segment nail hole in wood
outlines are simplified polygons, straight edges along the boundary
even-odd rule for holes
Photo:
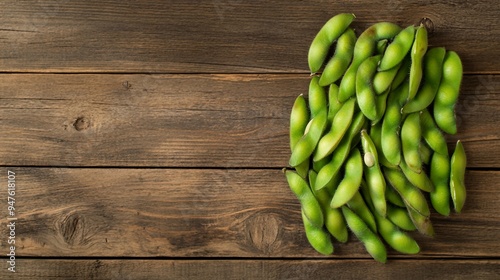
[[[81,131],[86,129],[89,128],[90,124],[90,120],[88,118],[82,117],[80,117],[76,119],[73,125],[74,127],[77,131]]]

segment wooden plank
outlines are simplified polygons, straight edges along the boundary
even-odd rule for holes
[[[225,257],[308,257],[319,258],[323,257],[311,248],[303,232],[298,201],[289,189],[281,170],[243,169],[169,169],[31,168],[11,168],[16,174],[15,215],[18,219],[15,228],[16,254],[20,256],[63,257]],[[433,212],[432,218],[437,237],[429,238],[413,232],[420,245],[421,253],[414,258],[443,257],[499,257],[500,220],[497,214],[500,210],[500,171],[471,171],[466,174],[467,200],[462,214],[453,214],[449,217],[440,217]],[[332,258],[370,258],[361,243],[353,237],[347,244],[335,244],[335,253]],[[0,224],[0,235],[6,237],[0,239],[0,248],[8,248],[7,239],[10,234],[7,219],[1,219]],[[0,192],[0,199],[7,209],[7,190]],[[7,168],[0,168],[1,181],[6,182]],[[407,257],[389,249],[389,257]]]
[[[389,0],[373,2],[363,1],[332,2],[319,0],[311,1],[287,1],[283,0],[242,2],[238,0],[168,1],[125,1],[121,0],[67,1],[53,0],[36,2],[11,0],[1,2],[2,16],[0,20],[0,72],[110,72],[173,73],[308,72],[306,57],[310,42],[323,24],[333,15],[343,12],[356,13],[357,19],[353,25],[359,33],[374,22],[389,21],[405,26],[418,23],[425,17],[432,21],[431,45],[443,46],[456,51],[463,57],[465,71],[469,73],[500,73],[496,58],[500,57],[499,7],[494,0],[483,0],[472,3],[461,1],[414,1],[410,3]]]
[[[500,260],[390,260],[386,265],[378,264],[369,260],[181,260],[107,260],[91,259],[87,260],[45,259],[19,259],[17,265],[17,273],[11,274],[4,268],[0,273],[6,280],[12,278],[26,280],[49,279],[177,279],[305,279],[365,279],[368,273],[371,279],[443,279],[444,274],[448,279],[498,279],[500,275]]]
[[[8,74],[0,76],[0,164],[20,166],[152,166],[175,167],[268,167],[279,168],[287,165],[290,153],[288,145],[288,128],[290,109],[297,95],[307,92],[310,77],[305,74],[263,75],[97,75]],[[498,129],[500,101],[497,97],[500,92],[500,76],[490,75],[465,76],[457,110],[459,121],[459,134],[449,138],[451,149],[456,139],[462,139],[468,152],[469,167],[500,167],[500,133]]]

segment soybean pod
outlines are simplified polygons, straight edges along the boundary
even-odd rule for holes
[[[409,85],[408,100],[412,100],[417,92],[422,78],[422,63],[423,57],[427,50],[428,44],[427,31],[425,27],[421,24],[416,31],[414,40],[410,54],[411,54],[411,62],[409,80]]]
[[[455,150],[451,158],[450,186],[452,201],[453,199],[454,208],[457,213],[460,213],[465,203],[466,196],[466,192],[465,183],[464,177],[466,169],[466,156],[464,148],[460,140],[458,140],[456,144]]]
[[[334,55],[330,59],[326,65],[320,78],[319,83],[322,86],[327,86],[337,81],[344,73],[352,59],[354,46],[356,41],[356,36],[352,28],[347,28],[347,30],[338,38]]]
[[[310,222],[315,226],[319,228],[323,227],[324,223],[324,219],[322,210],[319,203],[310,188],[308,182],[295,172],[288,170],[284,170],[287,180],[289,186],[292,191],[296,196],[301,204],[302,210],[307,217]]]

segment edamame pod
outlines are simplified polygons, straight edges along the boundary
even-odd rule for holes
[[[362,62],[371,56],[375,53],[378,41],[392,38],[401,31],[401,27],[393,23],[387,22],[380,22],[374,24],[365,30],[359,37],[354,47],[353,60],[350,65],[341,81],[339,95],[338,97],[339,101],[343,102],[355,95],[356,89],[356,79],[358,68]]]
[[[373,88],[376,93],[377,94],[381,94],[390,88],[392,83],[394,80],[402,64],[403,63],[401,63],[396,66],[390,69],[383,71],[377,71],[373,78],[372,84]]]
[[[412,221],[404,204],[403,205],[402,207],[398,207],[388,204],[387,211],[387,218],[393,223],[400,228],[407,231],[411,231],[416,230],[416,228]]]
[[[315,149],[325,129],[327,122],[327,113],[325,109],[316,116],[316,117],[312,119],[309,129],[303,137],[298,141],[293,150],[289,162],[290,166],[294,167],[300,164],[306,160],[311,156]]]
[[[431,204],[436,211],[442,215],[448,216],[450,212],[450,186],[449,182],[450,174],[450,159],[448,153],[444,154],[438,153],[434,153],[431,160],[430,169],[430,178],[434,186],[434,190],[430,194],[430,198]]]
[[[433,226],[431,222],[430,217],[422,215],[417,211],[412,208],[407,206],[408,213],[413,223],[419,232],[425,235],[430,236],[434,236],[434,231]]]
[[[309,113],[306,102],[303,95],[299,95],[296,99],[294,103],[291,111],[290,120],[290,147],[292,151],[296,144],[302,137],[304,135],[305,129],[309,121]]]
[[[372,86],[373,75],[374,76],[376,72],[377,65],[380,60],[381,55],[377,55],[368,58],[362,62],[359,66],[356,76],[356,96],[359,107],[365,116],[372,121],[379,120],[382,116],[385,110],[385,107],[380,109],[380,105],[376,102],[377,96]]]
[[[380,122],[371,125],[370,132],[369,134],[376,148],[378,154],[378,158],[380,165],[392,168],[396,168],[399,166],[398,165],[390,163],[385,156],[382,151],[382,140],[381,136],[382,130],[382,122]]]
[[[332,83],[329,87],[328,97],[329,101],[328,112],[328,120],[330,123],[332,122],[334,117],[340,109],[341,108],[343,104],[338,101],[338,93],[339,89],[338,85]]]
[[[412,25],[410,25],[395,36],[393,41],[388,46],[381,60],[378,70],[383,71],[393,68],[401,62],[407,54],[412,46],[415,34],[415,27]]]
[[[443,155],[448,155],[448,149],[445,137],[441,132],[435,123],[431,115],[426,109],[421,112],[421,122],[422,136],[430,148],[434,151]]]
[[[385,177],[389,183],[400,195],[406,205],[410,206],[421,214],[425,216],[430,216],[430,211],[425,197],[420,190],[409,183],[402,172],[396,169],[383,168]]]
[[[427,31],[424,25],[421,24],[416,31],[414,40],[410,54],[411,54],[411,61],[409,81],[409,87],[408,100],[412,100],[417,92],[422,78],[422,63],[423,57],[427,50],[428,44]]]
[[[333,119],[330,131],[321,138],[318,143],[316,150],[314,154],[313,161],[318,161],[331,154],[337,146],[348,129],[351,123],[355,109],[356,99],[350,99],[342,105],[342,107],[337,113]]]
[[[374,216],[365,202],[363,198],[359,192],[355,192],[357,193],[347,202],[347,206],[363,220],[374,233],[378,232],[377,231],[377,224],[376,224]]]
[[[403,157],[406,164],[410,169],[417,173],[422,173],[422,163],[419,151],[419,147],[420,145],[422,132],[420,122],[420,112],[416,112],[408,115],[404,121],[401,130],[401,138]]]
[[[405,176],[411,184],[420,189],[427,192],[432,192],[434,189],[432,182],[429,178],[425,172],[416,173],[406,165],[405,161],[404,160],[400,162],[400,167]]]
[[[381,138],[381,144],[382,152],[387,160],[389,162],[393,165],[399,165],[401,158],[401,147],[400,126],[402,119],[401,108],[406,99],[406,93],[408,89],[408,82],[403,84],[389,94],[387,108],[382,121]]]
[[[351,149],[353,140],[355,136],[359,134],[360,131],[366,122],[366,120],[362,112],[358,112],[352,122],[351,125],[343,138],[337,147],[334,151],[332,155],[332,160],[326,165],[318,172],[317,180],[315,186],[318,189],[325,187],[336,175],[344,163],[348,156]]]
[[[464,177],[466,169],[466,156],[464,148],[460,140],[458,140],[456,144],[455,150],[451,158],[450,187],[451,195],[454,206],[455,212],[460,213],[464,205],[466,197],[466,193],[465,182]]]
[[[358,149],[353,149],[350,154],[345,164],[345,175],[344,177],[338,186],[332,199],[329,207],[335,208],[339,208],[346,203],[355,195],[358,190],[361,183],[362,178],[363,174],[363,161],[360,153]]]
[[[319,83],[322,86],[327,86],[337,81],[341,77],[342,77],[345,71],[348,67],[352,59],[354,46],[356,41],[356,36],[352,28],[347,28],[347,30],[338,38],[334,55],[330,59],[326,65],[320,78]]]
[[[385,246],[375,233],[369,229],[369,228],[363,220],[351,210],[347,206],[343,206],[341,209],[346,220],[348,226],[351,230],[364,245],[368,253],[378,262],[385,263],[387,259],[387,252]]]
[[[421,141],[419,148],[420,156],[423,164],[425,164],[429,165],[431,161],[431,158],[434,152],[427,144],[425,141]]]
[[[303,209],[302,209],[301,213],[304,226],[305,233],[308,240],[311,246],[318,252],[324,255],[331,255],[334,251],[333,243],[332,243],[330,235],[321,227],[315,226],[308,218],[305,213]]]
[[[301,204],[302,210],[309,220],[313,225],[319,228],[323,227],[324,221],[322,210],[319,203],[312,192],[308,184],[308,182],[301,177],[295,172],[288,170],[284,170],[289,187],[296,196]]]
[[[402,112],[406,114],[409,113],[420,111],[426,108],[431,104],[435,97],[441,80],[442,72],[442,66],[446,50],[442,48],[432,48],[427,51],[423,59],[423,78],[422,83],[414,98],[412,99],[403,107]]]
[[[400,195],[395,191],[393,187],[389,185],[390,186],[386,186],[386,192],[385,194],[387,201],[395,205],[400,207],[404,207],[405,205]]]
[[[317,173],[312,170],[309,173],[309,180],[311,189],[314,195],[317,199],[323,211],[324,215],[324,224],[327,230],[339,241],[343,243],[347,242],[348,236],[347,228],[342,214],[340,209],[330,207],[331,196],[326,188],[318,190],[314,187],[314,183],[316,180]]]
[[[404,82],[409,78],[409,74],[411,66],[411,59],[409,55],[404,58],[404,59],[395,76],[390,86],[393,90],[397,88]],[[407,99],[408,95],[408,91],[406,91],[405,96]]]
[[[437,91],[434,102],[434,118],[437,125],[445,132],[449,134],[456,134],[457,130],[456,123],[456,119],[454,109],[458,99],[462,77],[463,70],[462,67],[462,63],[457,53],[452,51],[448,51],[445,56],[443,63],[442,76],[441,82]]]
[[[378,153],[374,144],[366,130],[361,130],[361,142],[365,155],[368,153],[372,154],[374,160],[373,165],[370,166],[366,164],[364,165],[365,177],[366,181],[375,210],[382,216],[386,216],[386,200],[385,195],[386,183],[380,167],[378,157]]]
[[[313,76],[310,81],[308,94],[309,108],[311,112],[311,119],[318,115],[322,111],[327,109],[327,96],[325,88],[319,85],[319,76]]]
[[[309,49],[308,58],[308,63],[311,73],[315,73],[320,70],[333,43],[336,40],[342,35],[354,19],[355,18],[354,14],[343,13],[334,16],[324,24],[313,40]]]

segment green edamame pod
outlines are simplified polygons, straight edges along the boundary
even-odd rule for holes
[[[348,67],[352,59],[354,46],[356,41],[356,36],[352,28],[347,28],[347,30],[338,38],[334,55],[330,59],[326,65],[320,78],[319,83],[322,86],[327,86],[335,82],[343,75],[345,71]]]
[[[423,138],[431,149],[436,152],[444,155],[448,155],[448,149],[445,137],[441,132],[435,123],[431,115],[426,109],[421,112],[421,120],[422,136]]]
[[[348,226],[351,230],[364,245],[368,253],[378,262],[385,263],[387,258],[387,252],[385,246],[375,233],[371,231],[364,221],[351,210],[347,207],[343,205],[342,211],[345,218]]]
[[[455,212],[460,213],[464,205],[466,197],[466,193],[465,182],[464,178],[466,169],[466,156],[464,148],[460,140],[458,140],[456,144],[455,150],[451,158],[450,187],[451,195],[454,206]]]
[[[308,218],[305,213],[303,208],[301,212],[302,214],[302,218],[304,226],[305,233],[308,240],[311,246],[318,252],[324,255],[331,255],[334,251],[333,243],[332,243],[330,235],[321,227],[315,226]]]
[[[432,48],[427,51],[423,59],[423,78],[422,83],[414,98],[409,101],[402,109],[403,113],[410,113],[420,111],[428,107],[435,98],[441,80],[442,72],[442,66],[444,58],[446,52],[445,48],[439,47],[441,48]]]
[[[317,180],[315,186],[316,188],[320,189],[326,186],[336,175],[344,163],[348,156],[352,146],[353,140],[359,133],[362,128],[366,122],[366,120],[362,112],[358,112],[354,118],[348,130],[343,138],[337,147],[334,151],[332,155],[332,160],[326,165],[318,172]]]
[[[310,168],[310,160],[306,159],[308,160],[304,160],[303,162],[296,166],[295,167],[296,172],[303,178],[307,178],[307,175]]]
[[[456,119],[454,109],[458,99],[462,77],[463,70],[462,67],[462,63],[457,53],[452,51],[448,51],[445,56],[443,63],[442,76],[441,82],[437,91],[434,102],[434,118],[437,125],[445,132],[449,134],[456,134],[457,130],[456,123]]]
[[[416,112],[408,115],[404,121],[401,130],[401,138],[403,157],[406,164],[410,169],[417,173],[421,173],[422,169],[422,163],[419,151],[419,148],[422,134],[420,122],[420,112]]]
[[[399,87],[402,83],[409,79],[409,74],[411,66],[411,59],[409,55],[407,55],[403,60],[400,67],[399,68],[390,86],[390,88],[395,89]],[[408,96],[408,91],[406,91],[405,96],[406,99]],[[409,91],[409,86],[408,89]]]
[[[425,197],[420,190],[409,183],[402,172],[396,169],[383,168],[385,177],[389,183],[400,195],[406,205],[413,208],[421,214],[425,216],[430,216],[430,210],[428,206],[427,201]]]
[[[385,156],[382,151],[382,140],[381,136],[382,130],[382,122],[380,122],[371,125],[370,132],[369,134],[376,148],[378,154],[378,158],[380,165],[392,168],[396,168],[399,166],[389,162]]]
[[[389,220],[375,213],[375,218],[377,222],[378,227],[378,231],[382,237],[386,242],[391,247],[397,251],[406,254],[417,254],[420,250],[420,248],[416,241],[410,236],[404,232],[399,230],[399,228]]]
[[[373,88],[376,93],[377,94],[381,94],[387,90],[391,88],[391,85],[395,78],[399,70],[402,65],[402,63],[401,63],[390,69],[383,71],[377,71],[373,78],[372,84]]]
[[[370,192],[371,199],[374,206],[377,212],[382,216],[386,216],[386,200],[385,195],[386,183],[379,164],[379,160],[378,153],[374,144],[366,130],[361,130],[361,142],[363,150],[365,154],[365,159],[367,154],[371,154],[370,158],[373,157],[373,165],[365,161],[364,169],[364,173],[367,185]]]
[[[389,94],[387,108],[383,118],[381,132],[381,144],[382,152],[388,161],[393,165],[399,165],[401,158],[401,149],[400,126],[402,119],[401,108],[405,101],[408,88],[408,83],[405,83],[393,91]]]
[[[284,170],[287,180],[289,186],[292,191],[296,196],[301,204],[302,210],[309,220],[313,225],[320,228],[323,227],[324,221],[323,213],[319,203],[312,192],[309,186],[308,182],[295,172],[288,170]]]
[[[434,236],[434,231],[433,226],[431,222],[430,217],[422,215],[411,207],[407,206],[407,210],[410,217],[417,230],[421,233],[428,236]]]
[[[426,143],[425,141],[421,141],[419,149],[420,154],[421,158],[423,164],[425,164],[429,165],[431,161],[431,158],[434,152]]]
[[[405,161],[404,160],[400,162],[400,167],[405,176],[412,185],[422,190],[427,192],[431,192],[434,190],[434,186],[432,182],[425,172],[416,173],[406,165]]]
[[[409,81],[409,87],[408,100],[412,100],[416,94],[418,90],[422,77],[422,63],[423,57],[427,50],[428,44],[427,31],[424,25],[421,24],[416,31],[414,40],[410,54],[411,54],[411,61]]]
[[[387,48],[383,56],[379,66],[379,71],[384,71],[393,68],[401,62],[407,54],[412,46],[415,34],[415,28],[412,24],[397,34],[391,44]]]
[[[309,129],[303,137],[298,141],[293,150],[289,162],[290,166],[294,167],[300,164],[306,160],[311,156],[315,149],[324,131],[327,124],[327,113],[325,109],[316,116],[316,117],[312,119]]]
[[[308,94],[309,108],[311,112],[311,119],[318,115],[322,111],[327,109],[327,96],[325,88],[319,85],[319,76],[313,76],[310,81]]]
[[[377,54],[382,55],[385,51],[387,47],[388,43],[388,41],[389,40],[385,39],[377,42],[376,50],[375,54]]]
[[[348,129],[351,123],[355,109],[356,99],[350,99],[342,105],[342,107],[337,113],[333,119],[330,131],[321,138],[318,143],[316,150],[314,154],[313,161],[318,161],[331,154],[337,146]]]
[[[416,230],[416,228],[412,221],[404,204],[403,205],[402,207],[399,207],[388,204],[387,209],[387,218],[393,223],[400,228],[407,231],[412,231]]]
[[[331,156],[332,155],[328,156],[319,161],[311,163],[313,164],[313,168],[312,168],[315,172],[319,172],[323,167],[331,161]]]
[[[430,178],[433,183],[434,187],[434,191],[430,192],[430,198],[431,204],[436,211],[442,215],[448,216],[450,212],[450,189],[449,185],[450,171],[450,159],[448,153],[444,154],[438,153],[434,153],[431,160],[430,169]]]
[[[339,101],[344,102],[355,94],[356,90],[356,77],[360,64],[375,53],[378,41],[386,39],[390,39],[400,32],[401,27],[393,23],[385,22],[379,22],[369,27],[361,34],[356,42],[354,49],[353,60],[350,65],[341,81],[339,95],[338,97]]]
[[[345,164],[345,176],[339,184],[331,200],[330,207],[334,208],[338,208],[346,203],[355,195],[358,190],[361,183],[362,178],[363,174],[363,161],[360,153],[358,149],[353,149],[350,154]]]
[[[338,93],[339,89],[338,85],[332,83],[329,87],[328,99],[329,103],[328,110],[328,120],[330,123],[332,122],[334,117],[340,109],[341,108],[343,104],[338,101]]]
[[[301,93],[296,99],[292,108],[290,118],[290,147],[292,151],[296,144],[302,137],[304,135],[305,129],[309,121],[309,113],[306,101]]]
[[[355,192],[357,193],[347,202],[347,206],[363,220],[374,233],[378,232],[377,231],[377,227],[374,216],[365,202],[363,198],[359,192]]]
[[[387,201],[395,205],[400,207],[404,207],[405,205],[400,195],[395,191],[393,187],[389,185],[390,186],[386,186],[386,192],[385,194]]]
[[[354,19],[355,18],[354,14],[344,13],[335,16],[328,20],[319,31],[313,40],[309,49],[308,56],[308,62],[311,73],[315,73],[320,70],[333,43],[336,40],[342,35]]]
[[[348,236],[347,228],[342,214],[340,209],[330,207],[330,202],[332,197],[329,193],[327,188],[316,190],[314,183],[316,181],[317,173],[311,170],[309,173],[309,180],[311,189],[314,195],[317,199],[323,211],[324,215],[324,224],[326,228],[338,241],[343,243],[347,242]]]
[[[373,76],[375,75],[378,62],[380,61],[380,55],[376,55],[368,58],[362,62],[359,66],[356,76],[356,96],[359,107],[365,116],[372,121],[379,120],[382,116],[386,108],[380,108],[379,104],[377,104],[376,98],[377,96],[373,88],[372,84]]]

